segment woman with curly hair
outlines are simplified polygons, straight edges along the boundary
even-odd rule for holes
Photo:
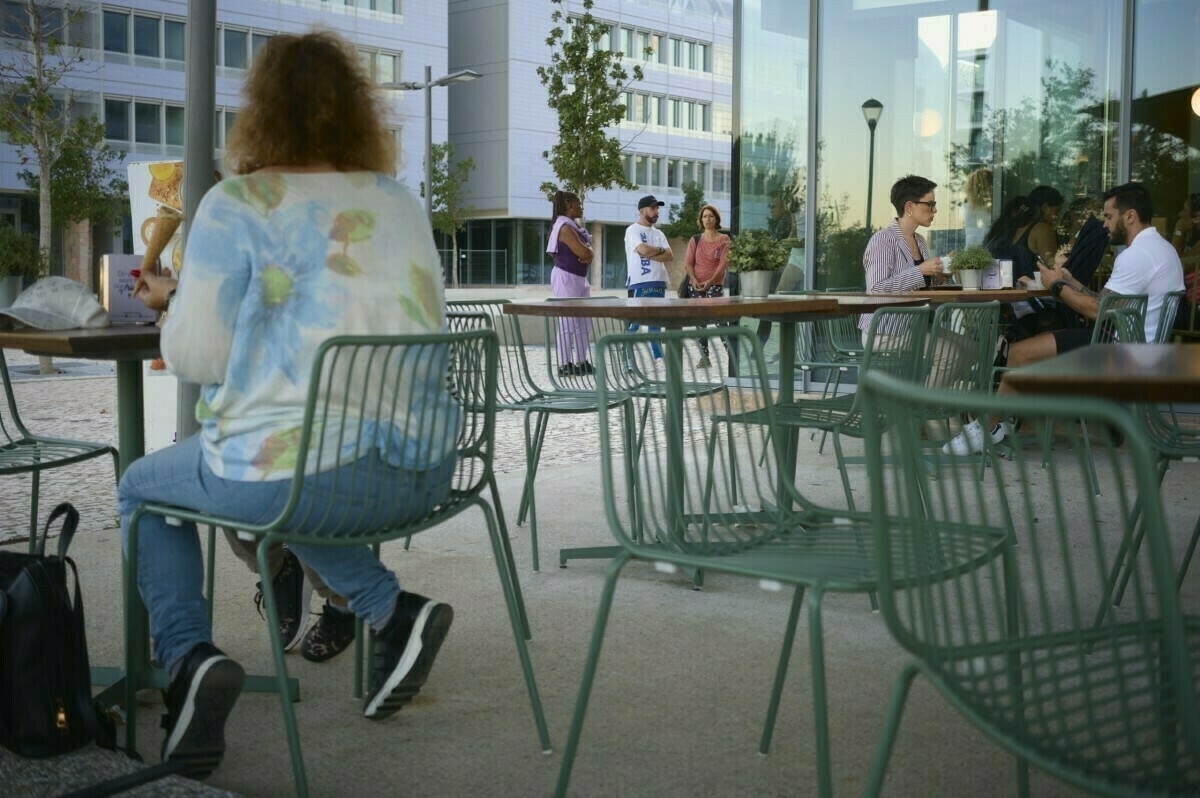
[[[121,479],[117,498],[126,548],[131,517],[142,503],[153,502],[257,522],[277,516],[287,504],[295,457],[295,431],[302,423],[312,361],[319,346],[334,335],[435,333],[445,326],[442,269],[420,201],[394,179],[395,154],[378,95],[352,47],[331,33],[273,36],[256,58],[243,90],[247,102],[232,130],[227,154],[233,176],[209,190],[191,220],[179,283],[143,274],[136,290],[151,307],[171,307],[161,337],[162,355],[173,374],[201,386],[198,434],[132,463]],[[168,524],[161,516],[145,515],[139,520],[137,585],[149,614],[155,656],[170,672],[162,759],[184,761],[188,774],[202,778],[219,765],[224,753],[223,727],[244,682],[243,668],[213,645],[202,587],[202,558],[195,523]],[[318,573],[372,629],[377,653],[362,714],[375,720],[396,712],[422,687],[453,617],[451,607],[402,590],[396,577],[367,547],[292,546],[288,553]],[[370,502],[375,522],[397,524],[438,504],[448,494],[454,463],[456,406],[445,385],[445,362],[431,362],[413,372],[419,390],[448,422],[414,447],[393,418],[371,420],[372,454],[349,463],[330,458],[314,464],[304,484],[316,515]],[[346,397],[349,412],[373,419],[365,397]],[[340,492],[326,490],[336,473]]]

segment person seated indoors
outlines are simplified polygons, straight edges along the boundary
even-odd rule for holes
[[[1095,320],[1098,314],[1100,301],[1105,294],[1145,294],[1149,297],[1145,321],[1146,339],[1153,340],[1166,294],[1183,289],[1183,270],[1178,254],[1168,241],[1152,226],[1153,208],[1149,191],[1141,183],[1131,182],[1112,188],[1104,194],[1103,223],[1111,244],[1126,247],[1117,257],[1111,274],[1102,290],[1097,293],[1073,277],[1065,267],[1039,267],[1043,285],[1049,286],[1054,295],[1082,316]],[[1007,364],[1014,368],[1048,359],[1091,343],[1091,328],[1073,328],[1042,333],[1011,345]],[[982,451],[984,434],[989,434],[993,443],[1003,440],[1015,424],[1010,420],[990,420],[988,430],[976,419],[967,424],[962,432],[943,447],[944,453],[962,455]],[[1000,394],[1015,392],[1003,377],[996,392]]]

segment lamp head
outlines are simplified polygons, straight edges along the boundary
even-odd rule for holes
[[[872,98],[862,104],[862,112],[869,129],[874,130],[882,114],[884,104]]]

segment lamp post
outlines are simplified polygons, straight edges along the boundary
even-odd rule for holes
[[[871,222],[871,213],[873,194],[873,172],[874,164],[875,132],[877,124],[883,112],[883,104],[875,99],[870,99],[862,104],[862,112],[870,133],[866,217],[866,227],[870,230]]]
[[[423,90],[425,94],[425,168],[424,195],[427,218],[432,228],[432,88],[471,81],[481,77],[479,73],[467,69],[454,71],[435,80],[431,79],[432,67],[425,65],[425,80],[421,82],[397,82],[380,84],[382,88],[410,91]]]

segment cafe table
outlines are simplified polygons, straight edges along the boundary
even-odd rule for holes
[[[144,423],[143,362],[159,356],[160,329],[152,325],[123,325],[92,329],[74,329],[51,331],[31,329],[0,330],[0,348],[22,350],[31,355],[115,361],[116,371],[119,472],[123,474],[130,464],[144,454]],[[132,638],[141,641],[132,647],[139,653],[133,659],[134,673],[127,674],[123,667],[92,667],[92,683],[106,687],[96,698],[102,707],[125,701],[139,689],[149,687],[166,689],[169,680],[164,670],[151,664],[148,648],[148,622],[144,608],[139,603],[129,617],[136,617],[136,629],[126,629],[126,645]],[[249,691],[275,692],[277,688],[274,676],[248,676],[245,689]],[[293,695],[298,696],[298,682],[292,678]]]
[[[788,402],[794,399],[796,337],[798,323],[871,312],[886,307],[923,305],[926,299],[899,295],[831,294],[804,294],[775,295],[767,298],[725,297],[697,299],[659,298],[625,298],[619,297],[508,303],[502,308],[505,314],[542,317],[619,319],[634,324],[667,328],[679,328],[733,322],[743,317],[754,317],[780,324],[780,340],[778,402]],[[666,371],[665,425],[670,458],[682,457],[682,409],[684,399],[682,357],[682,342],[677,339],[666,339],[663,354]],[[610,558],[617,552],[612,546],[560,551],[560,566],[568,558]],[[794,479],[798,433],[794,430],[787,441],[785,465],[780,477]]]
[[[1122,402],[1153,402],[1200,403],[1200,346],[1190,344],[1110,343],[1089,345],[1043,361],[1011,370],[1005,376],[1005,382],[1020,392],[1080,396],[1096,396]]]
[[[934,305],[952,302],[985,302],[996,301],[1004,304],[1025,301],[1036,298],[1047,297],[1051,295],[1050,289],[1031,289],[1019,288],[966,290],[958,286],[918,290],[871,296],[893,296],[923,299]]]

